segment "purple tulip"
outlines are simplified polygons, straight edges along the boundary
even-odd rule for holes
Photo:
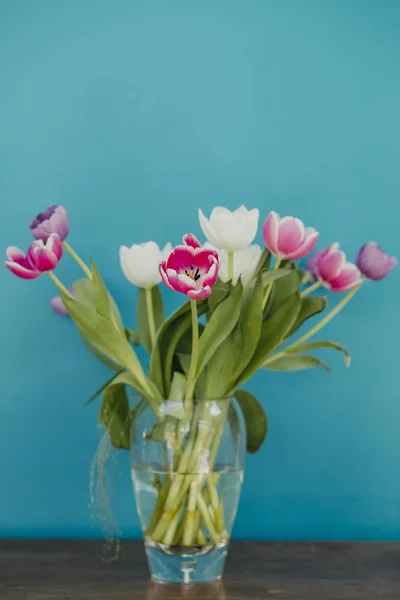
[[[375,241],[370,241],[359,250],[356,261],[357,266],[363,275],[368,279],[376,281],[380,280],[389,274],[392,269],[396,266],[398,260],[394,257],[389,257],[387,253],[377,245]]]
[[[58,314],[69,316],[69,314],[67,310],[61,297],[62,296],[56,296],[51,299],[50,304],[53,311]],[[74,294],[73,288],[69,288],[69,293],[70,291],[71,295],[75,297],[75,292]]]
[[[69,232],[69,225],[68,214],[65,208],[60,205],[54,205],[49,207],[43,212],[38,214],[36,218],[31,222],[30,227],[35,238],[41,239],[45,242],[52,233],[57,233],[62,242],[66,238]]]
[[[305,266],[305,270],[309,275],[311,280],[316,281],[317,281],[318,277],[318,263],[319,259],[323,253],[323,251],[322,250],[318,250],[309,258]]]

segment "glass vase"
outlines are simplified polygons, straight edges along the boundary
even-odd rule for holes
[[[131,471],[138,512],[144,536],[145,546],[152,579],[163,582],[186,583],[197,583],[217,580],[221,578],[229,541],[238,506],[243,478],[243,467],[245,447],[245,431],[236,400],[228,398],[220,400],[198,400],[189,408],[179,401],[170,400],[163,402],[158,419],[147,404],[139,405],[135,412],[131,443]]]

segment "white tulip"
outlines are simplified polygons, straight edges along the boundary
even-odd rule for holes
[[[237,283],[239,276],[241,276],[241,280],[244,286],[248,284],[254,274],[260,259],[262,253],[262,249],[259,245],[253,244],[247,248],[234,252],[233,261],[233,284]],[[224,250],[218,251],[220,262],[219,278],[224,282],[228,282],[228,252]]]
[[[213,246],[229,251],[235,251],[247,248],[253,241],[257,232],[259,213],[258,209],[249,210],[242,204],[237,210],[231,211],[223,207],[214,207],[208,220],[199,208],[199,218],[200,224],[205,236]]]
[[[172,250],[172,245],[168,242],[161,251],[156,242],[150,241],[149,242],[140,244],[134,244],[129,248],[126,246],[120,246],[120,262],[122,270],[127,279],[133,284],[139,287],[146,288],[150,288],[160,283],[161,279],[159,272],[159,263],[167,259]]]

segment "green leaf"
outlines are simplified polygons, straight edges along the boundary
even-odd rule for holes
[[[212,288],[212,292],[207,301],[209,308],[212,314],[219,304],[228,297],[232,290],[233,286],[231,281],[223,282],[219,279],[218,279]]]
[[[257,370],[262,367],[263,363],[266,359],[282,342],[295,321],[299,312],[301,304],[299,294],[295,293],[287,298],[279,309],[263,323],[260,338],[252,358],[248,365],[236,383],[236,387],[252,377]]]
[[[84,336],[82,332],[80,332],[81,338],[84,343],[89,350],[104,364],[110,368],[116,371],[121,371],[121,365],[119,365],[107,358],[104,353],[99,350],[88,338]]]
[[[200,374],[217,349],[228,336],[236,325],[240,314],[241,304],[241,299],[243,288],[240,279],[237,284],[228,296],[217,306],[205,328],[199,340],[199,350],[196,377]]]
[[[125,328],[125,332],[127,339],[131,341],[133,345],[137,347],[138,346],[140,345],[140,338],[138,332],[130,328]]]
[[[92,258],[91,259],[92,283],[93,294],[93,298],[97,312],[103,317],[112,321],[112,314],[109,303],[109,298],[107,289],[101,276],[96,267]]]
[[[85,408],[87,406],[97,398],[116,378],[120,373],[120,372],[116,373],[101,386],[84,404]]]
[[[281,266],[280,270],[286,270],[287,268],[291,269],[291,273],[276,281],[272,287],[271,296],[264,313],[265,317],[272,316],[276,313],[287,299],[295,294],[299,289],[302,278],[302,272],[293,263],[288,266]]]
[[[257,279],[259,274],[267,272],[270,268],[271,256],[270,252],[265,248],[262,252],[254,274],[253,277],[255,280]]]
[[[333,349],[338,351],[343,352],[346,366],[350,366],[351,358],[347,350],[343,346],[336,342],[325,340],[320,340],[322,341],[317,341],[305,343],[295,347],[291,350],[288,349],[288,352],[291,353],[305,352],[310,350],[327,349]]]
[[[262,273],[262,283],[264,288],[269,284],[290,275],[293,277],[293,269],[289,266],[281,269],[266,271]]]
[[[316,357],[306,354],[291,354],[287,356],[283,356],[268,364],[264,369],[275,371],[296,371],[314,368],[320,366],[329,371],[332,369],[324,362]]]
[[[193,334],[192,327],[188,327],[185,331],[180,338],[176,347],[176,353],[181,354],[191,354],[192,350],[192,342]],[[199,338],[201,336],[205,328],[205,327],[201,322],[198,325],[199,334]]]
[[[259,277],[250,296],[246,300],[241,311],[237,325],[230,334],[217,349],[210,361],[207,381],[206,398],[219,398],[224,397],[230,392],[233,385],[249,362],[257,346],[260,337],[262,321],[263,286]]]
[[[149,399],[157,399],[157,392],[153,387],[152,382],[146,377],[136,354],[127,340],[125,335],[125,331],[121,332],[114,327],[111,322],[76,300],[70,298],[61,291],[61,295],[65,305],[73,321],[74,321],[82,335],[114,362],[125,367],[131,374],[134,381],[133,387]]]
[[[112,444],[117,448],[130,449],[130,443],[131,415],[128,400],[124,384],[115,384],[115,380],[113,384],[105,389],[100,410],[99,419],[109,433]]]
[[[247,451],[250,453],[254,453],[258,451],[266,437],[268,429],[268,423],[266,414],[262,406],[254,395],[244,390],[236,390],[235,395],[236,399],[242,411],[246,427],[247,439]]]
[[[208,366],[206,366],[197,378],[195,386],[195,395],[198,400],[203,400],[208,399],[206,392],[206,388],[208,373]]]
[[[143,346],[150,355],[152,348],[149,326],[149,320],[146,296],[146,291],[144,288],[140,288],[138,293],[137,302],[137,322],[139,337]],[[156,332],[159,330],[164,320],[164,310],[162,294],[158,285],[151,287],[151,296]]]
[[[179,401],[183,401],[185,396],[187,381],[186,377],[182,373],[174,372],[172,379],[171,387],[169,397],[170,400]]]
[[[169,389],[172,373],[172,367],[174,354],[179,340],[182,335],[191,325],[191,311],[190,302],[186,302],[165,321],[158,332],[156,343],[151,354],[150,367],[150,376],[160,392],[163,398],[168,397]],[[196,303],[199,316],[207,310],[207,301],[201,301]]]
[[[177,357],[179,361],[179,363],[183,371],[183,372],[187,377],[190,367],[191,359],[191,355],[189,354],[177,353]]]
[[[84,278],[86,279],[80,279],[74,282],[72,285],[77,301],[94,311],[96,311],[96,305],[94,299],[93,284],[91,280]],[[124,328],[123,322],[117,305],[111,294],[107,290],[109,307],[112,317],[112,321],[116,328],[123,332]]]
[[[301,305],[299,313],[290,331],[288,332],[287,337],[292,336],[301,326],[306,320],[319,313],[323,311],[326,307],[327,303],[327,299],[324,297],[301,297]]]

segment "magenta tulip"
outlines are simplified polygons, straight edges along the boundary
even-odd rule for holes
[[[324,286],[332,291],[341,292],[349,290],[361,283],[362,280],[360,272],[355,264],[347,262],[345,253],[339,250],[339,243],[335,242],[324,251],[323,251],[318,260],[316,267],[316,271],[318,278]]]
[[[202,247],[196,237],[191,234],[186,234],[183,239],[184,244],[174,248],[166,261],[161,262],[159,268],[163,282],[171,289],[185,294],[191,299],[204,299],[211,295],[211,287],[215,282],[217,278],[219,269],[219,261],[217,252],[212,249]]]
[[[38,214],[36,218],[31,222],[30,227],[35,238],[40,239],[46,242],[49,236],[54,233],[58,234],[62,242],[66,238],[69,232],[69,223],[68,214],[65,208],[60,205],[54,205],[49,207],[43,212]]]
[[[378,246],[376,242],[371,241],[364,245],[360,250],[357,256],[356,262],[357,266],[363,275],[368,279],[376,281],[380,280],[389,274],[392,269],[396,266],[398,260],[394,257],[389,257],[387,253]]]
[[[12,246],[7,248],[6,253],[9,260],[5,262],[6,267],[13,273],[19,277],[25,279],[33,279],[39,277],[43,272],[53,270],[57,265],[63,253],[62,243],[58,234],[51,234],[48,238],[46,244],[40,239],[32,243],[26,255],[19,248]]]
[[[315,246],[319,235],[317,231],[311,227],[306,228],[300,219],[288,216],[281,219],[277,213],[271,211],[264,223],[262,232],[265,245],[270,252],[282,260],[297,260],[302,258],[309,254]]]

